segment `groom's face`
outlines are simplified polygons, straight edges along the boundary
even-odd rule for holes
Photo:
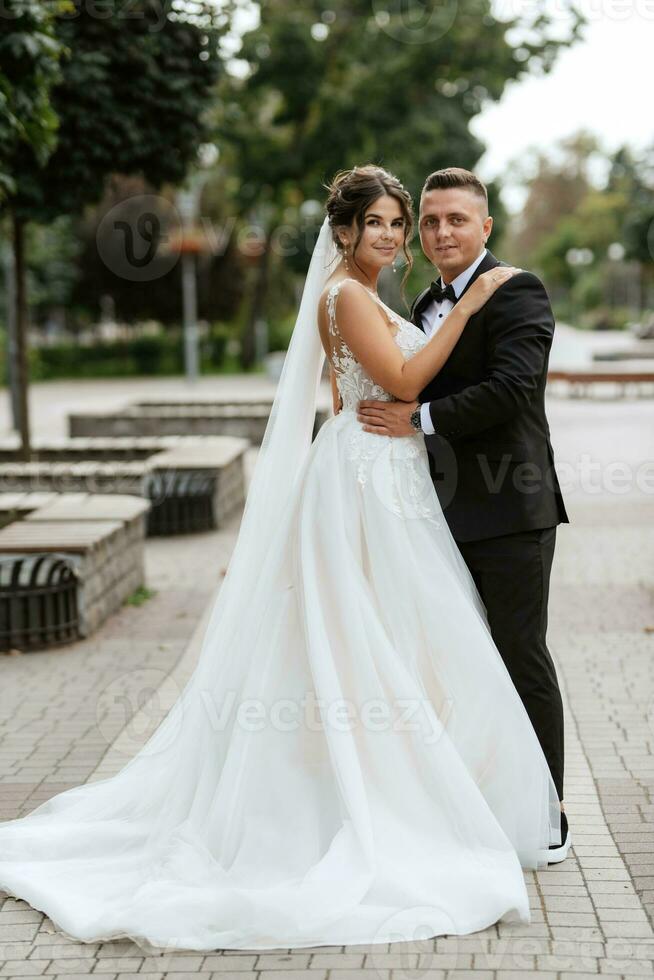
[[[481,252],[490,233],[493,219],[488,216],[485,200],[467,188],[434,189],[423,194],[420,201],[419,232],[423,252],[430,262],[437,267],[445,283],[449,283],[472,264]]]

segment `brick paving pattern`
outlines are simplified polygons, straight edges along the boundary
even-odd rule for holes
[[[559,529],[553,574],[549,638],[563,687],[566,712],[566,802],[574,837],[574,849],[564,864],[526,875],[533,913],[530,925],[497,924],[474,935],[376,945],[259,952],[237,951],[204,953],[169,951],[150,956],[130,941],[81,945],[57,934],[48,919],[21,901],[0,897],[0,977],[37,977],[172,980],[407,980],[515,980],[528,974],[553,980],[577,980],[605,975],[627,979],[654,975],[654,754],[654,609],[652,604],[654,537],[654,491],[631,484],[625,491],[595,490],[585,481],[580,456],[586,453],[606,471],[614,462],[626,465],[631,473],[654,459],[654,405],[648,402],[588,403],[553,401],[549,411],[560,470],[570,465],[569,510],[573,524]],[[148,582],[158,594],[139,608],[125,607],[88,641],[57,651],[1,659],[2,685],[1,819],[21,815],[55,792],[125,764],[107,746],[121,726],[97,714],[97,694],[116,682],[137,691],[147,670],[156,678],[181,677],[192,668],[192,635],[234,541],[235,525],[218,534],[147,541]]]

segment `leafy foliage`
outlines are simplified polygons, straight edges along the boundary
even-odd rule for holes
[[[283,0],[262,0],[259,26],[245,35],[239,56],[245,77],[224,76],[216,123],[219,132],[232,149],[240,176],[240,198],[244,204],[256,204],[264,198],[293,205],[299,189],[305,197],[320,194],[321,183],[339,169],[372,160],[399,172],[412,191],[418,191],[427,172],[446,165],[474,166],[484,147],[470,132],[469,123],[487,101],[499,99],[507,82],[531,70],[549,70],[559,49],[575,37],[580,21],[571,9],[570,37],[565,41],[552,36],[549,18],[538,15],[528,24],[523,21],[502,22],[493,16],[489,0],[469,0],[464,4],[427,8],[430,17],[413,27],[407,4],[394,0],[382,10],[379,2],[340,0],[289,5]],[[514,32],[515,43],[508,43],[507,32]]]
[[[557,19],[570,12],[570,35],[562,41],[547,16],[538,13],[530,18],[503,22],[494,17],[490,0],[445,0],[444,4],[422,6],[408,0],[318,0],[289,5],[285,0],[260,0],[258,26],[244,36],[235,70],[222,77],[215,117],[217,138],[239,180],[234,190],[235,205],[242,216],[259,224],[268,240],[279,223],[302,224],[301,202],[324,198],[324,183],[341,169],[369,162],[379,163],[399,175],[415,197],[427,173],[452,164],[472,169],[485,148],[468,127],[486,102],[499,99],[507,82],[529,71],[548,71],[560,49],[575,38],[581,21],[572,8],[559,5]],[[267,249],[251,288],[252,303],[243,338],[243,364],[248,365],[254,356],[252,336],[280,262]],[[305,269],[311,249],[304,248],[293,262],[298,271]]]
[[[45,162],[43,149],[24,142],[18,146],[11,176],[15,189],[11,208],[26,220],[50,221],[62,213],[75,213],[102,196],[107,176],[114,173],[141,174],[153,187],[182,181],[207,131],[202,117],[220,70],[218,39],[226,23],[226,14],[204,0],[188,4],[170,4],[168,9],[154,0],[131,1],[127,17],[124,3],[110,0],[102,5],[101,18],[93,4],[79,3],[71,17],[59,17],[56,23],[56,41],[69,51],[60,77],[50,92],[49,113],[59,120],[55,149]]]
[[[654,306],[654,145],[638,155],[624,146],[610,155],[584,133],[555,147],[552,157],[539,156],[533,176],[526,181],[528,192],[524,210],[509,242],[509,255],[541,272],[552,291],[561,297],[559,309],[563,316],[570,316],[579,324],[622,327],[638,310]],[[607,175],[601,184],[590,173],[602,170]]]
[[[60,58],[66,53],[65,45],[55,35],[55,19],[73,8],[67,0],[54,0],[46,4],[33,0],[4,0],[2,17],[0,21],[0,203],[16,191],[17,157],[21,148],[30,150],[37,164],[42,166],[55,145],[58,125],[58,116],[50,101],[51,88],[61,80]]]
[[[534,176],[527,182],[528,196],[512,245],[513,254],[522,256],[525,262],[535,264],[553,282],[570,286],[576,280],[567,258],[570,249],[588,249],[591,253],[589,265],[604,261],[612,244],[622,245],[624,259],[642,262],[647,274],[654,274],[654,146],[638,156],[624,146],[611,155],[604,153],[596,142],[583,136],[562,143],[558,161],[541,156]],[[601,161],[607,176],[602,186],[591,180],[589,162],[592,157]]]

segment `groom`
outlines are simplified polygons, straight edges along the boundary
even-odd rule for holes
[[[557,524],[569,522],[556,475],[544,404],[548,362],[555,324],[546,291],[536,275],[524,271],[503,284],[480,311],[470,319],[444,367],[413,403],[361,401],[358,416],[367,432],[403,437],[419,429],[424,433],[434,483],[448,524],[485,604],[492,635],[528,713],[547,760],[561,802],[563,798],[564,739],[562,702],[555,669],[546,644],[548,591]],[[423,252],[441,276],[417,297],[410,313],[415,324],[431,337],[472,282],[482,273],[502,264],[485,246],[492,230],[486,188],[474,174],[458,167],[433,172],[425,182],[420,201],[419,230]],[[550,847],[549,864],[565,859],[570,843],[566,816],[562,813],[562,844]]]

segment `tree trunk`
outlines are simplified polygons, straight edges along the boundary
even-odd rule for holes
[[[28,386],[29,380],[27,354],[28,315],[25,258],[25,221],[12,212],[15,286],[15,314],[14,318],[15,340],[13,375],[16,381],[18,391],[19,429],[21,440],[20,458],[25,461],[29,461],[31,453],[28,397]]]
[[[256,338],[257,324],[263,311],[268,287],[269,262],[270,258],[270,234],[267,234],[264,244],[264,249],[256,266],[255,279],[251,302],[242,338],[241,352],[240,357],[241,365],[246,371],[255,365],[257,343]]]
[[[9,394],[11,414],[11,428],[18,432],[20,425],[20,414],[17,379],[15,374],[16,364],[15,294],[15,277],[13,251],[13,245],[4,251],[4,277],[6,297],[6,364],[5,377]]]

